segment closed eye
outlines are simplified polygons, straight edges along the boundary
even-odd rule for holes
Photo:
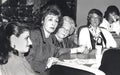
[[[49,21],[52,21],[52,19],[49,19]]]

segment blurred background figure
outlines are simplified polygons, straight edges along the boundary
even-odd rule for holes
[[[111,32],[114,32],[118,34],[120,33],[120,29],[119,18],[119,14],[120,16],[119,12],[120,13],[118,8],[114,5],[110,5],[112,6],[108,6],[108,7],[104,14],[104,18],[102,24],[101,22],[100,27],[104,27],[106,29]]]
[[[112,24],[112,32],[114,33],[115,31],[115,34],[120,35],[120,16],[119,14],[119,19]]]

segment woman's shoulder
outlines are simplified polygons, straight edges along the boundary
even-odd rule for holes
[[[82,30],[88,30],[88,27],[84,27],[82,28],[80,29]]]
[[[19,56],[15,55],[12,53],[10,53],[10,57],[9,58],[8,63],[6,63],[6,64],[2,66],[2,70],[1,70],[3,74],[4,75],[27,75],[25,74],[30,75],[34,75],[34,73],[31,67],[27,61],[24,56]]]
[[[39,33],[42,29],[40,28],[42,27],[32,27],[31,32]]]
[[[101,28],[101,31],[105,37],[106,39],[107,37],[107,39],[112,37],[113,38],[112,34],[107,30],[103,28]]]
[[[88,27],[84,27],[82,28],[81,28],[80,32],[83,33],[88,33],[89,31]]]
[[[20,58],[22,57],[18,56],[12,52],[10,52],[9,55],[8,63],[6,64],[12,64],[13,62],[14,66],[16,64],[18,64],[22,61],[20,60],[24,60]]]
[[[109,33],[107,34],[111,33],[106,29],[102,27],[100,27],[101,31],[104,33]]]
[[[30,37],[34,39],[37,38],[38,40],[38,37],[41,38],[43,34],[43,30],[42,29],[37,27],[37,28],[32,29],[30,33],[31,36]]]
[[[2,69],[1,68],[2,68],[0,64],[0,74],[0,75],[4,75],[2,73]]]
[[[79,27],[78,28],[78,32],[80,32],[82,30],[87,30],[88,28],[88,26],[87,25],[83,25]]]

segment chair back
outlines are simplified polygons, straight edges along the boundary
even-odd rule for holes
[[[100,68],[99,69],[103,71],[106,75],[120,75],[120,49],[118,48],[113,48],[106,50],[103,54],[103,55]]]
[[[50,75],[96,75],[92,73],[87,71],[73,68],[65,66],[59,65],[53,65],[50,70]]]

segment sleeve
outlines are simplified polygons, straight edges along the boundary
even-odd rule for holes
[[[82,28],[80,32],[79,31],[78,43],[79,45],[88,46],[86,47],[91,48],[91,46],[90,42],[91,44],[90,39],[88,28]]]
[[[85,30],[84,29],[81,29],[80,33],[79,31],[79,35],[78,39],[79,37],[78,44],[81,45],[85,45],[85,39],[84,41],[85,35],[86,37]]]
[[[101,28],[104,28],[108,30],[109,28],[108,29],[108,24],[106,20],[107,19],[103,19],[102,23],[100,25]]]
[[[45,63],[46,64],[45,62],[47,62],[47,59],[43,60],[42,57],[41,53],[42,45],[41,46],[42,42],[42,38],[39,36],[41,35],[39,31],[40,30],[33,30],[32,32],[31,30],[31,35],[32,47],[28,56],[27,55],[27,59],[31,66],[33,70],[37,73],[38,73],[45,70],[45,65],[46,67]]]
[[[117,44],[115,40],[110,32],[104,29],[102,29],[102,31],[106,39],[106,44],[107,48],[114,47],[112,48],[117,47]]]
[[[64,41],[66,45],[66,48],[70,48],[79,47],[79,45],[78,44],[74,42],[74,40],[70,38],[66,38]]]
[[[115,28],[114,29],[116,32],[118,36],[120,33],[120,21],[118,21],[117,20],[116,25],[114,25]]]
[[[62,55],[68,53],[66,54],[70,54],[70,48],[62,48],[54,46],[53,45],[54,51],[54,55],[52,56],[57,57],[58,57]]]

